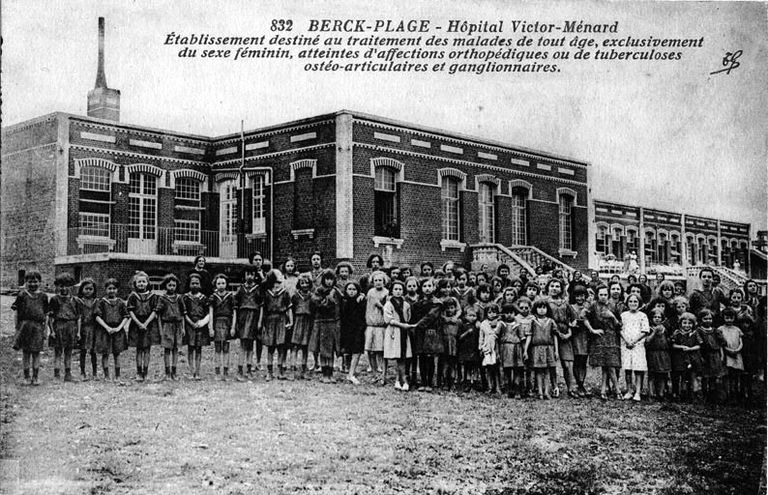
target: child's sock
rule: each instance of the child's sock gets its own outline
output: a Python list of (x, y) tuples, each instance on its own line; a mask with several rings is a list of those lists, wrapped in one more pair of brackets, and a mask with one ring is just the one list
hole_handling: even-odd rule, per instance
[(115, 378), (120, 378), (120, 372), (121, 368), (119, 367), (115, 367)]
[(24, 368), (23, 371), (24, 375), (24, 379), (29, 379), (30, 377), (30, 369), (28, 368)]
[(143, 367), (139, 365), (138, 364), (136, 368), (137, 370), (137, 374), (138, 376), (142, 376), (143, 371)]
[(252, 364), (247, 364), (247, 374), (250, 375), (252, 374)]
[(60, 370), (59, 368), (55, 368), (54, 371), (54, 378), (59, 378), (60, 376)]
[(243, 367), (242, 365), (238, 365), (238, 375), (243, 375)]
[(227, 367), (223, 367), (223, 376), (228, 376), (229, 368)]
[(109, 377), (109, 368), (107, 367), (103, 367), (103, 371), (105, 379), (108, 379)]
[(165, 374), (166, 376), (170, 376), (171, 374), (171, 367), (169, 366), (165, 366)]
[(86, 373), (85, 368), (85, 363), (84, 359), (81, 359), (80, 362), (80, 372), (83, 377)]
[(39, 372), (39, 368), (33, 368), (32, 374), (32, 378), (36, 380), (38, 379)]
[(219, 375), (221, 372), (221, 371), (220, 367), (215, 367), (215, 375)]
[(95, 354), (91, 354), (92, 376), (96, 376), (97, 374), (98, 367), (97, 364), (97, 359)]
[(176, 366), (172, 366), (171, 369), (171, 376), (175, 377), (177, 374), (177, 368)]

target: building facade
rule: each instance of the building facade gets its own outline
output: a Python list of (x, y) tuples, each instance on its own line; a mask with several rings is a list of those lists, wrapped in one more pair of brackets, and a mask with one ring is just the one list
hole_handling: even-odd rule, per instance
[(49, 279), (58, 271), (69, 270), (79, 277), (127, 277), (136, 269), (145, 269), (156, 282), (167, 271), (186, 271), (197, 254), (206, 256), (213, 269), (236, 274), (253, 251), (279, 261), (291, 256), (305, 264), (314, 251), (322, 252), (328, 264), (347, 259), (361, 269), (370, 253), (381, 253), (389, 263), (415, 265), (422, 261), (470, 263), (473, 245), (506, 247), (535, 246), (546, 254), (574, 266), (587, 267), (589, 247), (589, 210), (588, 163), (349, 111), (342, 111), (257, 130), (211, 138), (124, 124), (107, 119), (55, 113), (3, 129), (2, 190), (2, 286), (19, 285), (26, 270), (39, 270)]
[(714, 266), (745, 272), (750, 270), (750, 224), (741, 223), (686, 214), (595, 200), (595, 244), (596, 256), (595, 265), (600, 271), (617, 273), (625, 270), (625, 260), (633, 254), (637, 255), (640, 271), (651, 274), (659, 272), (669, 275), (685, 276), (689, 267)]

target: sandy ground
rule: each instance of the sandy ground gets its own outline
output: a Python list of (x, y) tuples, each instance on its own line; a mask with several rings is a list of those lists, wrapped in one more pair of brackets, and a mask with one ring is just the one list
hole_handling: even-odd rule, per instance
[[(0, 297), (0, 379), (2, 403), (0, 442), (0, 493), (307, 493), (566, 494), (636, 493), (640, 494), (757, 493), (765, 444), (765, 410), (761, 408), (562, 399), (549, 401), (513, 400), (470, 392), (405, 393), (375, 385), (321, 384), (316, 374), (310, 381), (213, 382), (210, 348), (204, 351), (205, 380), (147, 384), (91, 382), (65, 384), (52, 378), (51, 354), (43, 355), (42, 387), (21, 386), (21, 355), (10, 348), (13, 329), (9, 297)], [(123, 355), (126, 379), (134, 377), (133, 351)], [(154, 350), (150, 374), (161, 372), (160, 352)], [(590, 369), (592, 381), (599, 373)]]

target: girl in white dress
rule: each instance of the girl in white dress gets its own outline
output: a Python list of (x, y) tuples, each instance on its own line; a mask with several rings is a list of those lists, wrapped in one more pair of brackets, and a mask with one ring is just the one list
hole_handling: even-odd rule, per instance
[[(621, 314), (622, 325), (621, 336), (621, 362), (627, 373), (627, 391), (623, 398), (641, 401), (640, 395), (644, 373), (647, 369), (647, 364), (645, 352), (645, 340), (650, 332), (649, 323), (646, 314), (639, 311), (642, 302), (640, 296), (633, 294), (628, 297), (626, 303), (629, 309)], [(630, 385), (630, 374), (635, 375)]]

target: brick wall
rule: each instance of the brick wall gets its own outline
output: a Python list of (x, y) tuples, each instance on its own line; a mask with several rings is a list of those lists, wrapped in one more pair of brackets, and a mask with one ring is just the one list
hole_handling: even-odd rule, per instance
[(4, 132), (2, 137), (3, 151), (0, 174), (2, 178), (0, 201), (0, 264), (1, 268), (0, 287), (17, 287), (19, 271), (39, 270), (45, 282), (52, 282), (54, 275), (54, 263), (57, 235), (64, 235), (55, 225), (57, 138), (57, 123), (51, 118), (23, 127), (16, 127)]

